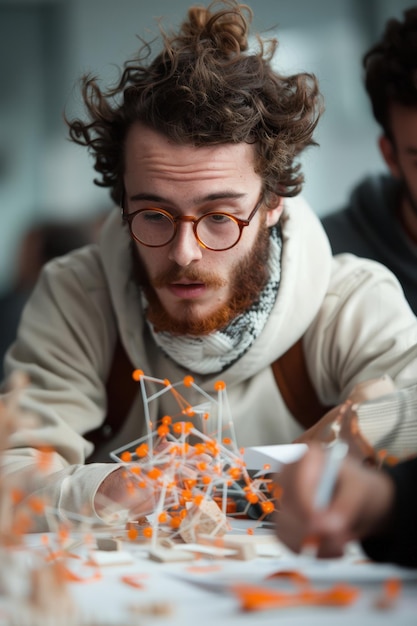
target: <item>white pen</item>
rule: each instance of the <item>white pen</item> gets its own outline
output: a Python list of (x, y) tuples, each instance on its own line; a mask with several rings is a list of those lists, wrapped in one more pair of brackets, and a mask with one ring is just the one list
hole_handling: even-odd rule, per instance
[[(326, 447), (326, 455), (320, 480), (314, 498), (314, 506), (315, 510), (320, 510), (326, 507), (330, 503), (341, 465), (348, 451), (348, 445), (344, 440), (337, 439)], [(302, 556), (309, 558), (317, 558), (318, 547), (317, 538), (313, 536), (308, 536), (304, 542), (301, 551)]]
[(341, 465), (348, 452), (348, 445), (344, 440), (337, 439), (327, 447), (324, 465), (319, 484), (318, 485), (314, 500), (314, 506), (316, 510), (324, 509), (330, 502)]

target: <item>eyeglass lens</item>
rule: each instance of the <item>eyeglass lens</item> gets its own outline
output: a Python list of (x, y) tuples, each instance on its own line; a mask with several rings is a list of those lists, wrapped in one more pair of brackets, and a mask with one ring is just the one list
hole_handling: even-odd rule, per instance
[[(160, 211), (153, 209), (142, 211), (134, 216), (131, 225), (132, 232), (135, 237), (145, 245), (154, 246), (161, 246), (167, 244), (174, 237), (176, 226), (175, 221)], [(240, 229), (238, 223), (225, 214), (215, 214), (202, 216), (195, 224), (195, 229), (197, 236), (201, 243), (212, 249), (223, 249), (233, 245), (239, 239), (240, 233)]]

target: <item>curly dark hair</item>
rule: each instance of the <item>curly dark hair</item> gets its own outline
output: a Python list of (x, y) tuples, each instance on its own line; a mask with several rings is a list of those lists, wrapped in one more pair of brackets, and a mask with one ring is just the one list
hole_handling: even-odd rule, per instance
[(89, 119), (68, 121), (70, 138), (77, 143), (88, 147), (95, 157), (95, 169), (101, 176), (94, 181), (98, 185), (111, 188), (111, 197), (118, 204), (123, 190), (124, 144), (129, 127), (138, 121), (164, 134), (179, 144), (189, 143), (197, 147), (210, 144), (247, 142), (257, 144), (256, 168), (263, 180), (264, 200), (267, 204), (271, 195), (293, 196), (300, 192), (304, 180), (297, 157), (305, 147), (315, 144), (313, 133), (323, 108), (322, 98), (315, 75), (306, 73), (284, 76), (273, 70), (271, 62), (278, 45), (277, 39), (264, 40), (257, 36), (257, 51), (248, 53), (248, 38), (252, 15), (250, 8), (233, 0), (214, 1), (207, 8), (195, 6), (188, 9), (188, 16), (176, 34), (167, 34), (160, 25), (163, 48), (151, 61), (152, 43), (144, 42), (135, 59), (126, 62), (116, 87), (101, 92), (96, 78), (88, 75), (81, 77), (82, 92)]
[(389, 115), (390, 105), (396, 103), (407, 106), (417, 106), (417, 6), (403, 12), (403, 21), (393, 18), (388, 21), (381, 39), (364, 55), (363, 64), (365, 71), (365, 86), (370, 98), (374, 116), (383, 129), (384, 133), (392, 140)]

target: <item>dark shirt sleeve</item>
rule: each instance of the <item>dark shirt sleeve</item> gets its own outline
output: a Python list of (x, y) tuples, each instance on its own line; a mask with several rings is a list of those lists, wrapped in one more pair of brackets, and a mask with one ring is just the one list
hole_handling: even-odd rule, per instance
[(391, 477), (395, 485), (395, 498), (392, 518), (389, 526), (384, 533), (366, 538), (362, 543), (363, 548), (368, 556), (377, 562), (389, 562), (408, 567), (417, 567), (417, 499), (416, 495), (417, 485), (417, 457), (397, 464), (385, 470)]

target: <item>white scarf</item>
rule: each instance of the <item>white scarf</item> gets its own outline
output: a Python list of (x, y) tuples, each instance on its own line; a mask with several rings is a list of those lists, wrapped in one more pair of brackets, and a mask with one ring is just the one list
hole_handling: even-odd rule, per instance
[[(148, 320), (148, 325), (155, 341), (165, 354), (178, 364), (187, 370), (199, 374), (211, 374), (220, 372), (237, 360), (248, 350), (263, 329), (275, 302), (280, 282), (282, 241), (279, 227), (271, 228), (269, 256), (268, 264), (269, 278), (267, 283), (256, 300), (249, 309), (232, 320), (225, 328), (200, 337), (189, 335), (176, 336), (166, 332), (155, 332), (152, 324)], [(143, 307), (147, 309), (147, 302), (142, 290)]]

